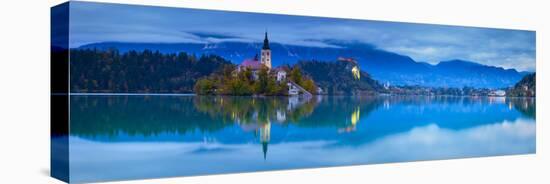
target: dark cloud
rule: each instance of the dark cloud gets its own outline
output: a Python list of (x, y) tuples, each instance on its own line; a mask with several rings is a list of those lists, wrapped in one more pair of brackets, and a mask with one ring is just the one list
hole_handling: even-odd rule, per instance
[(197, 32), (190, 31), (192, 32), (186, 32), (188, 33), (204, 39), (212, 38), (217, 39), (242, 39), (241, 37), (233, 36), (225, 34), (209, 32), (203, 32), (195, 31)]

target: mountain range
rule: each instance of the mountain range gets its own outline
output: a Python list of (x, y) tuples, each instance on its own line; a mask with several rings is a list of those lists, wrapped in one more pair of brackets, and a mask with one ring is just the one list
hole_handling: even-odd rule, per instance
[[(411, 57), (379, 49), (372, 45), (358, 42), (325, 41), (336, 47), (320, 47), (291, 45), (271, 42), (272, 58), (274, 66), (297, 63), (299, 61), (309, 60), (320, 61), (335, 61), (339, 57), (355, 58), (361, 69), (380, 82), (385, 84), (396, 85), (415, 85), (431, 87), (459, 87), (494, 88), (504, 88), (512, 86), (530, 72), (520, 72), (514, 69), (505, 69), (501, 67), (490, 66), (479, 64), (473, 61), (458, 60), (442, 61), (435, 65), (415, 61)], [(248, 58), (253, 58), (261, 49), (261, 43), (230, 42), (208, 43), (139, 43), (117, 42), (102, 42), (83, 45), (78, 48), (83, 49), (105, 49), (116, 48), (121, 52), (149, 50), (158, 51), (162, 53), (177, 53), (183, 51), (197, 55), (212, 54), (218, 55), (237, 64)]]

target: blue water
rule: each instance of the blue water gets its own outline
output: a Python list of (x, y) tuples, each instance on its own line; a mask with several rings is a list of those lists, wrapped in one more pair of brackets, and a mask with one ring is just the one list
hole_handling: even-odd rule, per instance
[(71, 97), (71, 121), (69, 141), (70, 169), (71, 182), (88, 182), (229, 173), (319, 167), (475, 157), (536, 153), (535, 99), (507, 98), (423, 97), (324, 97), (302, 98), (273, 97), (257, 98), (249, 97), (143, 96), (76, 95)]

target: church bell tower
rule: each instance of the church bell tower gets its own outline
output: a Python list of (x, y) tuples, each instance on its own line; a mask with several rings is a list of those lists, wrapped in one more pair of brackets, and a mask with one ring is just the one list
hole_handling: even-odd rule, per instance
[(261, 63), (265, 65), (269, 69), (271, 69), (272, 66), (271, 61), (271, 51), (269, 47), (269, 42), (267, 34), (267, 32), (266, 30), (263, 46), (261, 52)]

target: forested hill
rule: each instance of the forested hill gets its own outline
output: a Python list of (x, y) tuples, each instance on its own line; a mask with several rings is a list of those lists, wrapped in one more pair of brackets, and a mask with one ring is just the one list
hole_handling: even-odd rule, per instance
[[(300, 68), (304, 73), (306, 75), (310, 76), (324, 92), (333, 95), (369, 95), (374, 94), (382, 90), (382, 86), (367, 73), (360, 70), (359, 66), (355, 63), (339, 61), (300, 61), (294, 66)], [(357, 67), (359, 73), (359, 77), (354, 76), (352, 69), (353, 67)]]
[(70, 52), (71, 92), (76, 93), (189, 93), (193, 92), (193, 87), (197, 79), (211, 74), (227, 65), (232, 65), (230, 61), (226, 60), (221, 57), (213, 55), (194, 56), (184, 52), (174, 53), (161, 53), (157, 51), (146, 50), (140, 51), (130, 51), (122, 53), (115, 49), (104, 50), (88, 49), (72, 49)]
[(514, 87), (507, 91), (508, 96), (523, 97), (535, 97), (536, 95), (536, 74), (535, 73), (527, 75), (520, 80)]

